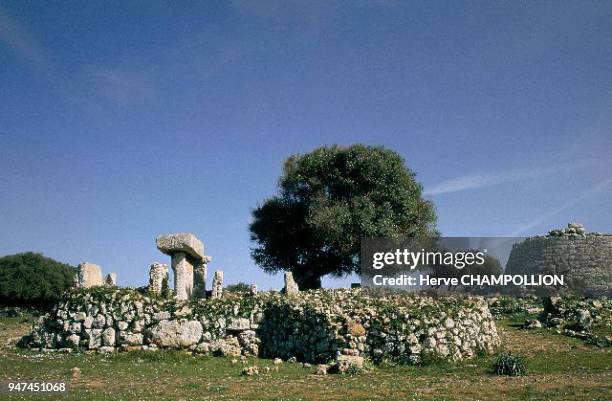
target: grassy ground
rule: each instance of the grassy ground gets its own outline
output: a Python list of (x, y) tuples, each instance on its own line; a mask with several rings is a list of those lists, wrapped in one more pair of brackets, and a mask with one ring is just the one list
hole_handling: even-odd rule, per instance
[[(0, 394), (0, 399), (61, 400), (305, 400), (612, 400), (612, 350), (597, 348), (574, 339), (544, 331), (527, 331), (516, 327), (510, 319), (500, 322), (498, 328), (503, 339), (505, 349), (526, 356), (530, 375), (522, 377), (498, 377), (489, 373), (493, 357), (482, 357), (454, 365), (378, 367), (375, 371), (365, 374), (316, 376), (312, 374), (313, 368), (307, 369), (298, 364), (283, 363), (277, 372), (248, 377), (240, 375), (242, 364), (233, 364), (226, 358), (196, 357), (180, 352), (143, 353), (139, 352), (109, 355), (87, 354), (40, 354), (34, 351), (18, 351), (12, 346), (19, 336), (28, 331), (29, 324), (18, 318), (0, 318), (0, 382), (10, 380), (66, 381), (70, 390), (64, 395), (14, 395)], [(273, 366), (270, 360), (250, 359), (249, 365)], [(74, 366), (82, 369), (80, 378), (71, 380), (71, 370)]]

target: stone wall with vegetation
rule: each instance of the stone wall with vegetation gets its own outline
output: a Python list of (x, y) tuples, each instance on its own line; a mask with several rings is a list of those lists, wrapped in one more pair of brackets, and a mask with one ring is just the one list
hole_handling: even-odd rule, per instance
[(566, 229), (560, 230), (552, 230), (547, 236), (538, 236), (529, 238), (513, 247), (507, 263), (505, 273), (513, 275), (520, 274), (556, 274), (565, 276), (567, 287), (584, 295), (595, 297), (612, 295), (612, 234), (592, 233), (586, 233), (581, 225), (570, 223)]
[(493, 318), (484, 299), (476, 297), (449, 296), (436, 298), (402, 294), (373, 295), (360, 290), (325, 290), (309, 291), (290, 297), (274, 292), (262, 292), (252, 296), (225, 293), (223, 298), (184, 302), (148, 295), (135, 290), (99, 287), (72, 291), (64, 296), (53, 311), (36, 322), (31, 333), (22, 340), (22, 345), (49, 350), (96, 350), (103, 353), (121, 350), (173, 348), (217, 355), (257, 355), (265, 357), (295, 358), (305, 362), (325, 362), (341, 354), (367, 357), (375, 361), (389, 360), (418, 363), (425, 355), (454, 360), (468, 358), (479, 352), (490, 352), (500, 343)]

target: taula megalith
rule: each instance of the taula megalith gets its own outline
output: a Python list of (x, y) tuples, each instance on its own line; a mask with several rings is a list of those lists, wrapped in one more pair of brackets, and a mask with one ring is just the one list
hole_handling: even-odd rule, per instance
[(156, 246), (162, 252), (171, 256), (171, 264), (174, 274), (174, 286), (176, 298), (180, 300), (186, 300), (192, 297), (193, 293), (194, 273), (194, 265), (200, 266), (203, 262), (205, 258), (204, 251), (204, 244), (191, 233), (177, 233), (175, 234), (161, 235), (156, 238)]

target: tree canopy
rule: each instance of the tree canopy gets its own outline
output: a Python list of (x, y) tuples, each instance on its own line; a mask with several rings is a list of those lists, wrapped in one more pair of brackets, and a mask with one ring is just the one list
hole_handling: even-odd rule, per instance
[(291, 270), (301, 289), (320, 288), (320, 278), (328, 274), (340, 276), (360, 271), (359, 259), (361, 237), (377, 237), (424, 236), (435, 234), (436, 213), (432, 203), (422, 198), (422, 186), (416, 181), (414, 173), (406, 167), (404, 159), (397, 153), (386, 148), (361, 145), (321, 147), (307, 154), (290, 156), (285, 162), (278, 186), (280, 193), (268, 199), (253, 211), (253, 220), (250, 226), (251, 238), (255, 244), (252, 250), (252, 257), (264, 271), (272, 273), (284, 270)]
[(58, 262), (39, 253), (25, 252), (0, 258), (0, 304), (9, 305), (45, 307), (51, 306), (61, 295), (65, 291), (73, 285), (76, 269), (72, 266)]

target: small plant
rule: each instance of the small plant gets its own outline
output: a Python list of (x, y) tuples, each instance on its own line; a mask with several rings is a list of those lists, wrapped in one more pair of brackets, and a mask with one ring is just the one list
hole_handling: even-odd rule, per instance
[(493, 369), (494, 373), (498, 375), (517, 376), (522, 376), (527, 374), (527, 367), (525, 359), (521, 356), (515, 355), (510, 354), (512, 353), (505, 353), (497, 356), (493, 365)]
[(169, 286), (168, 279), (169, 278), (165, 277), (162, 279), (161, 292), (162, 297), (167, 298), (170, 296), (170, 291)]

